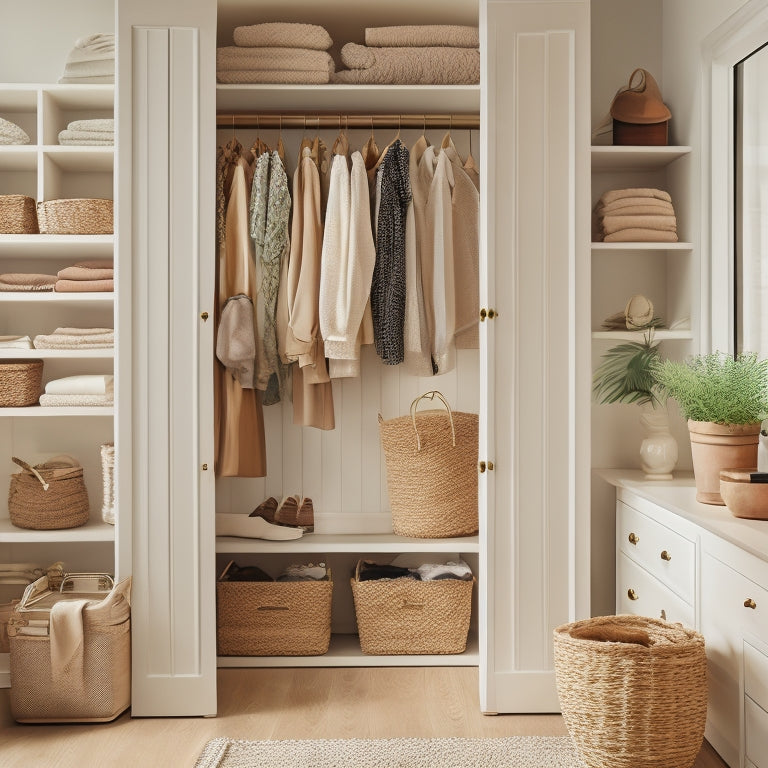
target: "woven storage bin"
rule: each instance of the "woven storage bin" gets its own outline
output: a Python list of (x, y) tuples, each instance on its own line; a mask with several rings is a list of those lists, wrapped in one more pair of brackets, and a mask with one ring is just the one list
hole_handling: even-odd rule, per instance
[(35, 234), (39, 233), (35, 199), (24, 195), (13, 194), (9, 195), (0, 195), (0, 234)]
[(113, 234), (113, 201), (109, 199), (97, 199), (62, 199), (39, 202), (37, 208), (37, 216), (41, 234)]
[(22, 361), (0, 360), (0, 407), (23, 407), (37, 404), (42, 390), (43, 360), (26, 360)]
[(105, 443), (100, 446), (102, 469), (103, 492), (102, 513), (102, 519), (107, 523), (115, 525), (115, 490), (114, 485), (115, 463), (115, 450), (114, 443)]
[[(704, 638), (695, 631), (657, 619), (626, 615), (594, 618), (561, 626), (554, 630), (554, 653), (557, 687), (564, 721), (584, 763), (589, 768), (691, 768), (702, 745), (707, 709), (707, 671)], [(598, 628), (609, 621), (619, 623), (623, 628), (646, 631), (653, 642), (649, 647), (632, 643), (577, 639), (569, 634), (575, 628)]]
[(359, 581), (361, 562), (359, 560), (351, 584), (361, 648), (364, 653), (374, 655), (458, 654), (465, 652), (471, 613), (471, 602), (474, 580), (445, 579), (429, 581), (419, 581), (405, 578)]
[(217, 638), (218, 654), (222, 656), (308, 656), (325, 654), (329, 647), (331, 631), (331, 611), (333, 584), (329, 568), (328, 579), (320, 581), (282, 582), (245, 582), (218, 580), (217, 585)]
[[(83, 591), (59, 592), (45, 577), (29, 588), (38, 588), (34, 603), (25, 609), (23, 599), (10, 618), (8, 629), (10, 645), (11, 713), (18, 722), (100, 722), (112, 720), (130, 705), (130, 580), (125, 580), (107, 592), (96, 593)], [(78, 655), (66, 666), (52, 665), (50, 636), (33, 636), (22, 634), (30, 620), (48, 622), (51, 610), (58, 601), (88, 599), (82, 612), (83, 624), (82, 656)]]
[(89, 521), (89, 501), (82, 468), (77, 461), (68, 456), (60, 456), (33, 467), (14, 456), (13, 461), (23, 468), (22, 472), (11, 475), (8, 499), (9, 522), (20, 528), (40, 530), (54, 530), (78, 527)]
[[(411, 405), (410, 415), (386, 420), (379, 415), (380, 438), (386, 461), (387, 482), (395, 535), (428, 538), (440, 538), (471, 535), (478, 532), (478, 414), (453, 412), (442, 394), (433, 391), (416, 398)], [(434, 410), (417, 413), (417, 407), (422, 400), (436, 397), (444, 404), (446, 410)]]

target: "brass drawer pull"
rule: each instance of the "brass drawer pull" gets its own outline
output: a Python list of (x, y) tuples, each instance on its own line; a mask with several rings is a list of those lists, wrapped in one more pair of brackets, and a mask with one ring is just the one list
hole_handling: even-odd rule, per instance
[(633, 532), (631, 532), (628, 537), (629, 542), (634, 545), (638, 544), (640, 540), (638, 536)]
[(661, 559), (668, 562), (672, 559), (670, 554), (665, 550), (663, 550), (660, 555)]
[(744, 601), (744, 606), (745, 608), (756, 609), (757, 606), (755, 601), (753, 599), (749, 598)]
[(638, 596), (634, 590), (635, 589), (629, 588), (627, 592), (628, 597), (630, 600), (635, 601), (639, 599)]

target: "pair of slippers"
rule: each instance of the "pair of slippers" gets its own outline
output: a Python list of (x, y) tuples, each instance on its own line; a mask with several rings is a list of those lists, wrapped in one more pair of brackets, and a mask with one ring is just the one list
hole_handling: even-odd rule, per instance
[(272, 524), (290, 527), (299, 528), (306, 532), (314, 532), (314, 512), (312, 499), (308, 497), (300, 497), (296, 495), (286, 496), (280, 504), (274, 497), (270, 497), (257, 506), (249, 517), (259, 517)]

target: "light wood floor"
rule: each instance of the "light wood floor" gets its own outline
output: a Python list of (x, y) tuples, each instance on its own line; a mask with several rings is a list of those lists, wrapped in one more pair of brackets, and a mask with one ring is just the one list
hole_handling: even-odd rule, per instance
[[(423, 668), (219, 669), (219, 713), (217, 718), (193, 718), (133, 719), (126, 713), (112, 723), (91, 725), (18, 725), (10, 718), (8, 690), (0, 691), (0, 765), (6, 768), (191, 768), (207, 740), (217, 737), (248, 739), (436, 737), (496, 737), (518, 735), (561, 735), (567, 733), (560, 715), (514, 715), (484, 716), (479, 712), (477, 668)], [(694, 768), (724, 768), (724, 764), (705, 742)]]

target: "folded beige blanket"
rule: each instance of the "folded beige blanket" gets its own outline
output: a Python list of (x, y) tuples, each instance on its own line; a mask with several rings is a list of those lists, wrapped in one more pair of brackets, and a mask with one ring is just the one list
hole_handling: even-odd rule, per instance
[(440, 47), (479, 48), (479, 31), (477, 27), (456, 25), (413, 25), (409, 26), (396, 26), (365, 28), (365, 45), (373, 47)]
[(400, 47), (396, 48), (372, 48), (349, 42), (342, 49), (340, 57), (349, 70), (341, 71), (332, 76), (332, 81), (342, 83), (395, 84), (479, 84), (480, 72), (480, 55), (477, 49), (443, 47), (417, 48)]
[(237, 70), (285, 71), (306, 70), (315, 70), (331, 74), (335, 68), (334, 59), (325, 51), (320, 51), (301, 48), (263, 48), (229, 46), (217, 48), (217, 72)]
[(72, 121), (67, 125), (67, 129), (71, 131), (109, 132), (114, 133), (114, 118), (95, 118), (93, 119), (85, 119)]
[(610, 190), (603, 193), (598, 202), (599, 205), (606, 205), (622, 198), (653, 198), (666, 201), (671, 203), (671, 197), (668, 192), (652, 188), (629, 188), (627, 189)]
[(279, 71), (251, 70), (231, 70), (217, 72), (217, 82), (224, 84), (326, 84), (330, 82), (331, 76), (327, 71), (307, 70)]
[(624, 230), (637, 228), (641, 229), (658, 230), (676, 232), (676, 216), (648, 215), (642, 216), (624, 215), (611, 215), (603, 218), (602, 223), (602, 228), (605, 235)]
[(329, 49), (333, 43), (332, 39), (324, 27), (317, 25), (301, 23), (277, 22), (268, 22), (254, 25), (235, 27), (233, 37), (236, 46), (251, 47), (270, 47), (299, 48), (324, 51)]
[(40, 349), (105, 349), (114, 347), (114, 330), (109, 328), (94, 328), (86, 329), (62, 327), (57, 329), (51, 334), (34, 336), (34, 347)]
[(94, 144), (97, 142), (102, 142), (105, 144), (114, 144), (114, 133), (108, 132), (63, 130), (58, 135), (59, 144), (67, 144), (76, 141), (81, 141), (86, 144)]
[(114, 403), (114, 395), (54, 395), (42, 394), (39, 399), (40, 405), (46, 407), (77, 406), (83, 407), (94, 406), (112, 406)]
[(646, 205), (631, 205), (618, 208), (609, 207), (596, 209), (597, 217), (602, 220), (606, 216), (627, 216), (650, 215), (671, 216), (675, 215), (674, 209), (670, 204), (663, 201), (658, 201), (659, 205), (650, 204)]
[(114, 283), (113, 279), (97, 280), (66, 280), (58, 279), (53, 289), (57, 292), (114, 292)]
[(598, 213), (616, 212), (626, 208), (633, 208), (641, 206), (658, 208), (660, 213), (674, 215), (674, 208), (671, 202), (652, 197), (624, 197), (605, 204), (598, 202), (595, 207), (595, 211)]
[(59, 138), (59, 144), (63, 146), (114, 146), (114, 139), (108, 140), (82, 139), (63, 139)]
[(41, 274), (5, 273), (0, 275), (0, 291), (52, 291), (57, 280), (56, 276)]
[(676, 232), (651, 229), (635, 228), (625, 229), (608, 235), (604, 237), (604, 242), (678, 242), (678, 238)]
[(58, 271), (57, 276), (59, 279), (72, 280), (110, 280), (114, 278), (114, 270), (111, 268), (91, 268), (80, 265), (74, 265)]

